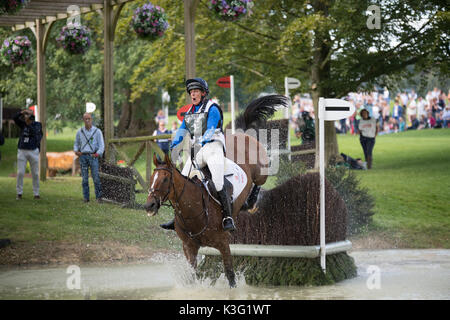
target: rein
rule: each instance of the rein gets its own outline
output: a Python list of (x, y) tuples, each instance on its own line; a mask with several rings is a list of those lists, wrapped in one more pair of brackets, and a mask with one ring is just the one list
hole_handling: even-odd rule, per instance
[[(160, 206), (165, 206), (172, 207), (176, 216), (179, 217), (183, 224), (186, 226), (185, 220), (194, 219), (201, 215), (201, 214), (205, 213), (206, 217), (206, 221), (205, 225), (200, 232), (193, 234), (190, 231), (186, 230), (180, 226), (180, 229), (185, 233), (192, 239), (199, 236), (205, 232), (208, 226), (209, 222), (208, 204), (205, 205), (205, 201), (204, 196), (202, 191), (202, 201), (204, 210), (198, 215), (193, 217), (184, 218), (179, 207), (179, 202), (184, 192), (187, 181), (187, 179), (185, 179), (182, 190), (179, 196), (177, 196), (175, 187), (173, 179), (173, 173), (171, 169), (165, 168), (156, 168), (153, 170), (162, 170), (166, 171), (170, 173), (170, 186), (167, 192), (164, 197), (160, 197), (159, 202), (160, 200)], [(172, 187), (175, 196), (175, 200), (176, 208), (170, 199), (168, 199), (170, 193)], [(155, 189), (150, 191), (150, 195), (159, 189)], [(167, 201), (170, 201), (170, 205), (163, 203)]]

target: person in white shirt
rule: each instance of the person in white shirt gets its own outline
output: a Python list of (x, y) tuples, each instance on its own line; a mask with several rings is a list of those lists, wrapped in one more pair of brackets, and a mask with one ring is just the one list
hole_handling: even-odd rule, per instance
[(426, 110), (427, 102), (420, 96), (419, 95), (417, 102), (417, 111), (419, 119), (423, 114), (426, 118)]
[(411, 99), (407, 108), (407, 114), (409, 123), (413, 123), (412, 122), (413, 117), (417, 117), (417, 105), (415, 100), (413, 99)]
[(365, 159), (367, 163), (367, 168), (370, 169), (372, 168), (372, 153), (375, 143), (375, 138), (378, 133), (378, 127), (377, 122), (374, 118), (369, 116), (369, 111), (364, 108), (360, 112), (361, 118), (359, 122), (358, 129), (360, 136), (360, 142), (364, 152)]

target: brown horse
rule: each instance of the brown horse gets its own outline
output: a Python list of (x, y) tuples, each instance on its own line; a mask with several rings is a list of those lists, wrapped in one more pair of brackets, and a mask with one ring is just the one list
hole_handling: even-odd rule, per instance
[[(214, 247), (221, 252), (226, 276), (231, 287), (235, 287), (235, 278), (229, 244), (230, 240), (230, 233), (223, 231), (222, 222), (222, 209), (219, 203), (212, 198), (202, 184), (183, 176), (172, 162), (167, 154), (162, 162), (154, 155), (153, 161), (156, 167), (150, 181), (150, 188), (145, 210), (152, 215), (157, 214), (159, 207), (168, 200), (174, 209), (175, 219), (175, 231), (182, 241), (184, 254), (192, 266), (196, 269), (196, 259), (200, 246)], [(266, 171), (269, 161), (265, 148), (257, 139), (241, 132), (231, 135), (226, 135), (227, 158), (231, 159), (241, 167), (247, 176), (247, 182), (242, 192), (233, 202), (233, 219), (236, 219), (239, 212), (251, 193), (253, 185), (260, 186), (266, 182), (267, 178)], [(283, 96), (273, 95), (257, 99), (251, 103), (241, 115), (236, 120), (236, 128), (245, 130), (251, 128), (255, 129), (263, 127), (267, 118), (273, 115), (276, 105), (287, 106), (288, 100)]]

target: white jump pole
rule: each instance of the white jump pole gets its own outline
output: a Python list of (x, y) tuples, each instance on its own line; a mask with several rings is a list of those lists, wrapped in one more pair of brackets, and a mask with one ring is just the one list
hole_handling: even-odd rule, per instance
[(324, 125), (324, 106), (325, 102), (323, 98), (319, 98), (318, 110), (319, 116), (319, 154), (320, 188), (320, 255), (321, 267), (324, 273), (326, 273), (326, 255), (325, 232), (325, 140), (324, 136), (325, 132)]
[(234, 76), (232, 75), (230, 75), (230, 92), (231, 110), (231, 118), (232, 130), (232, 134), (236, 133), (235, 132), (235, 99), (234, 94), (235, 96), (234, 89)]

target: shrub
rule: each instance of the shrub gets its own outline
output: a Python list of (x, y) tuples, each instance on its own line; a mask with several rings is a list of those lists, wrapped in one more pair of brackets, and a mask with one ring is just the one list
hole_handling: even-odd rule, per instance
[(360, 182), (357, 178), (354, 172), (344, 167), (339, 167), (331, 166), (326, 169), (326, 177), (328, 181), (332, 183), (335, 188), (343, 199), (347, 207), (348, 213), (348, 220), (347, 235), (349, 236), (357, 234), (365, 230), (370, 222), (374, 214), (375, 198), (369, 194), (368, 189), (360, 186)]

